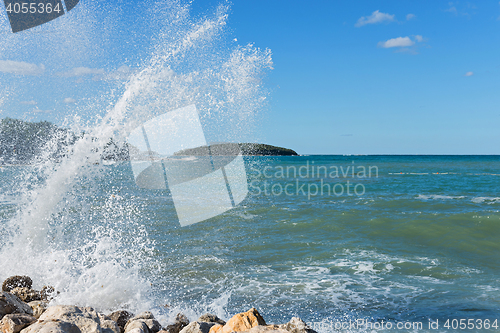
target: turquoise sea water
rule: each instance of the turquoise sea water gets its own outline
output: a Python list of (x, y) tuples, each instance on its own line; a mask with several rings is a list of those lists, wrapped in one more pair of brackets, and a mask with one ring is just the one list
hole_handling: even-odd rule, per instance
[[(57, 198), (58, 186), (45, 188), (46, 177), (34, 167), (5, 166), (0, 173), (0, 207), (2, 263), (1, 279), (11, 274), (29, 274), (41, 284), (49, 281), (62, 291), (62, 301), (96, 306), (96, 302), (108, 309), (127, 306), (133, 310), (152, 309), (166, 323), (180, 310), (193, 320), (208, 310), (225, 318), (255, 306), (269, 323), (287, 322), (292, 316), (299, 316), (322, 332), (334, 331), (335, 323), (361, 319), (377, 322), (422, 322), (426, 329), (430, 319), (443, 325), (448, 319), (500, 320), (500, 156), (300, 156), (296, 157), (245, 157), (250, 190), (248, 197), (236, 208), (215, 218), (182, 228), (176, 220), (175, 209), (166, 192), (136, 188), (129, 163), (81, 167), (87, 169)], [(35, 197), (45, 214), (42, 224), (24, 210)], [(25, 233), (31, 227), (41, 239)], [(17, 254), (23, 258), (23, 264), (14, 264)], [(20, 234), (27, 242), (15, 244)]]

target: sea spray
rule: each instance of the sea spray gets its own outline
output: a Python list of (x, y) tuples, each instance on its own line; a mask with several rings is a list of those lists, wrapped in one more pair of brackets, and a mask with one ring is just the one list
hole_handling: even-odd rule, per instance
[[(86, 71), (93, 74), (98, 88), (89, 88), (81, 105), (62, 113), (60, 121), (72, 129), (78, 138), (62, 159), (49, 159), (61, 137), (53, 137), (34, 164), (23, 168), (12, 166), (17, 172), (13, 192), (19, 203), (12, 217), (3, 221), (0, 256), (1, 278), (16, 274), (31, 275), (37, 288), (50, 283), (60, 292), (54, 303), (94, 306), (106, 311), (123, 307), (136, 311), (154, 308), (170, 301), (155, 298), (155, 292), (148, 280), (154, 272), (144, 273), (144, 268), (159, 267), (154, 258), (155, 244), (146, 231), (148, 203), (136, 200), (121, 187), (134, 185), (127, 181), (128, 165), (120, 165), (125, 182), (110, 185), (106, 168), (100, 163), (102, 147), (112, 138), (120, 140), (135, 126), (169, 110), (194, 103), (198, 107), (209, 141), (238, 141), (251, 136), (257, 113), (265, 103), (265, 94), (259, 82), (263, 72), (272, 66), (270, 51), (257, 49), (251, 45), (228, 48), (219, 45), (225, 38), (227, 6), (219, 6), (212, 17), (194, 20), (189, 15), (189, 6), (177, 1), (145, 2), (148, 23), (157, 29), (150, 38), (150, 54), (145, 54), (130, 71), (122, 70), (124, 81), (117, 80), (111, 69)], [(54, 21), (51, 26), (56, 36), (65, 35), (59, 29), (70, 32), (57, 44), (38, 26), (39, 36), (29, 33), (19, 36), (10, 36), (1, 44), (2, 56), (26, 55), (25, 50), (30, 47), (35, 62), (45, 57), (47, 61), (40, 69), (47, 73), (46, 77), (35, 77), (26, 85), (36, 88), (38, 83), (73, 85), (71, 78), (79, 74), (76, 64), (104, 55), (103, 45), (109, 45), (108, 36), (126, 23), (106, 18), (108, 12), (111, 18), (118, 19), (119, 15), (103, 8), (94, 0), (82, 4), (65, 17)], [(208, 300), (198, 308), (215, 307), (219, 315), (231, 292), (222, 291), (222, 296)], [(75, 55), (75, 64), (68, 60), (68, 54)], [(107, 54), (108, 63), (118, 62)], [(11, 86), (10, 82), (3, 81), (0, 86)], [(190, 304), (182, 306), (188, 313)], [(103, 37), (104, 43), (98, 43), (99, 37)], [(2, 94), (2, 100), (11, 96)], [(14, 86), (24, 86), (22, 81)]]

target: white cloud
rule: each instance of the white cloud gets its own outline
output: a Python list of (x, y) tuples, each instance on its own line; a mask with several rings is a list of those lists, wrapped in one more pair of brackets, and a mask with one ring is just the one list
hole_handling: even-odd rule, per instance
[(36, 105), (37, 103), (36, 101), (32, 100), (30, 101), (21, 101), (20, 104), (27, 105)]
[(128, 80), (129, 78), (132, 74), (132, 70), (127, 65), (123, 65), (120, 67), (115, 71), (108, 73), (105, 77), (105, 79), (116, 80)]
[[(386, 41), (382, 41), (378, 43), (378, 47), (385, 48), (392, 48), (397, 47), (401, 48), (410, 47), (414, 45), (418, 42), (422, 42), (424, 41), (424, 37), (420, 35), (415, 35), (414, 34), (413, 39), (407, 36), (405, 37), (399, 37), (390, 39)], [(409, 49), (405, 49), (406, 52)], [(412, 52), (415, 53), (417, 52)]]
[(469, 77), (469, 76), (473, 76), (475, 74), (471, 71), (467, 72), (466, 72), (464, 76)]
[(354, 26), (359, 27), (369, 24), (374, 24), (384, 22), (390, 22), (394, 21), (394, 19), (395, 15), (391, 15), (386, 13), (381, 13), (379, 10), (375, 10), (370, 16), (366, 17), (361, 17)]
[(52, 110), (42, 110), (37, 107), (36, 107), (30, 112), (35, 113), (45, 113), (47, 114), (52, 112)]
[(0, 60), (0, 72), (9, 73), (20, 75), (42, 75), (45, 70), (45, 66), (41, 64), (39, 66), (35, 64), (25, 62), (8, 60)]
[(380, 42), (379, 41), (378, 46), (383, 48), (402, 47), (407, 47), (412, 46), (416, 43), (413, 41), (408, 37), (398, 37), (396, 38), (390, 39), (384, 42)]
[(76, 100), (70, 97), (68, 97), (64, 99), (64, 103), (69, 104), (76, 103)]
[(58, 75), (66, 77), (74, 77), (90, 75), (101, 75), (105, 73), (104, 69), (97, 69), (85, 67), (77, 67), (70, 70), (70, 71), (58, 73)]
[(410, 20), (415, 18), (416, 16), (415, 15), (410, 13), (411, 14), (407, 14), (406, 16), (406, 20)]
[(458, 15), (458, 12), (455, 6), (452, 6), (444, 11), (449, 12), (455, 15)]

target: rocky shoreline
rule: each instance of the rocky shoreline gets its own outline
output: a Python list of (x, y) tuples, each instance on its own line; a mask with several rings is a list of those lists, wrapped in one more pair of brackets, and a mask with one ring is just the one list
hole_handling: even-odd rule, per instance
[(289, 323), (278, 325), (269, 325), (255, 308), (235, 315), (226, 322), (211, 313), (203, 315), (193, 322), (189, 322), (186, 316), (180, 313), (176, 317), (175, 322), (163, 326), (156, 320), (151, 312), (147, 311), (135, 315), (125, 310), (116, 311), (107, 315), (97, 312), (93, 307), (81, 307), (70, 305), (50, 305), (51, 300), (57, 297), (57, 292), (51, 287), (44, 287), (41, 291), (33, 290), (31, 278), (26, 276), (13, 276), (3, 282), (0, 294), (0, 333), (142, 333), (261, 333), (265, 332), (278, 333), (317, 333), (311, 329), (299, 318), (292, 318)]

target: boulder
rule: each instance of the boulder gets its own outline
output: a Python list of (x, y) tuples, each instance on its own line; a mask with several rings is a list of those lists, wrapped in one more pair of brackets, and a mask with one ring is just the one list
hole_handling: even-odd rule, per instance
[(6, 315), (16, 313), (33, 315), (33, 311), (29, 305), (23, 302), (16, 296), (10, 293), (6, 292), (0, 292), (0, 319)]
[(56, 292), (54, 287), (50, 286), (44, 286), (40, 292), (40, 294), (41, 300), (48, 301), (52, 300), (59, 292)]
[(262, 326), (266, 326), (266, 322), (256, 309), (252, 308), (246, 312), (237, 314), (232, 317), (225, 325), (215, 325), (210, 329), (210, 333), (221, 333), (242, 332), (247, 331), (254, 327), (261, 325)]
[(43, 314), (39, 318), (38, 323), (51, 322), (65, 322), (74, 325), (78, 328), (80, 333), (120, 333), (120, 330), (116, 323), (102, 314), (98, 313), (91, 307), (82, 307), (57, 305), (47, 308)]
[(26, 314), (9, 314), (4, 316), (0, 322), (0, 332), (7, 333), (17, 333), (37, 320), (36, 318), (30, 315)]
[(110, 319), (116, 322), (119, 328), (121, 333), (124, 333), (124, 329), (129, 319), (130, 319), (135, 316), (131, 313), (127, 311), (123, 310), (112, 312), (109, 316)]
[(3, 282), (2, 287), (2, 291), (6, 292), (10, 292), (13, 289), (17, 287), (32, 289), (32, 279), (28, 276), (13, 276), (8, 278)]
[(146, 323), (139, 319), (140, 320), (129, 321), (125, 327), (125, 333), (149, 333), (151, 332), (149, 328)]
[(132, 329), (130, 325), (135, 322), (141, 322), (145, 324), (152, 333), (156, 333), (160, 331), (162, 328), (159, 322), (155, 319), (153, 314), (151, 312), (147, 311), (139, 314), (128, 320), (127, 324), (125, 326), (125, 332)]
[(29, 302), (42, 300), (40, 293), (40, 292), (37, 291), (27, 287), (16, 287), (14, 288), (9, 292), (15, 295), (20, 298), (23, 302), (29, 303)]
[(31, 308), (33, 312), (33, 316), (37, 319), (41, 316), (48, 306), (48, 303), (44, 301), (31, 301), (33, 302), (29, 302), (28, 304)]
[(178, 333), (185, 327), (189, 324), (189, 321), (186, 316), (181, 313), (178, 313), (175, 319), (175, 320), (174, 324), (170, 325), (169, 324), (166, 328), (166, 331), (170, 333)]
[(275, 325), (263, 326), (260, 325), (255, 327), (247, 331), (241, 332), (244, 333), (290, 333), (289, 331), (281, 329)]
[(54, 321), (51, 320), (47, 321), (38, 321), (31, 325), (21, 331), (21, 333), (82, 333), (82, 331), (74, 324), (62, 321), (54, 320)]
[(198, 322), (216, 323), (218, 324), (225, 325), (226, 323), (226, 322), (215, 315), (207, 313), (199, 317), (197, 321)]
[(216, 323), (212, 322), (191, 322), (191, 323), (184, 327), (180, 332), (181, 333), (209, 333), (212, 326), (217, 325)]
[(289, 323), (285, 324), (279, 325), (280, 328), (287, 331), (291, 333), (316, 333), (316, 331), (315, 331), (308, 326), (304, 321), (297, 317), (293, 317), (290, 321)]
[(111, 320), (112, 319), (101, 318), (100, 327), (101, 325), (102, 331), (104, 333), (106, 332), (111, 333), (121, 333), (121, 329), (120, 328), (115, 321)]

